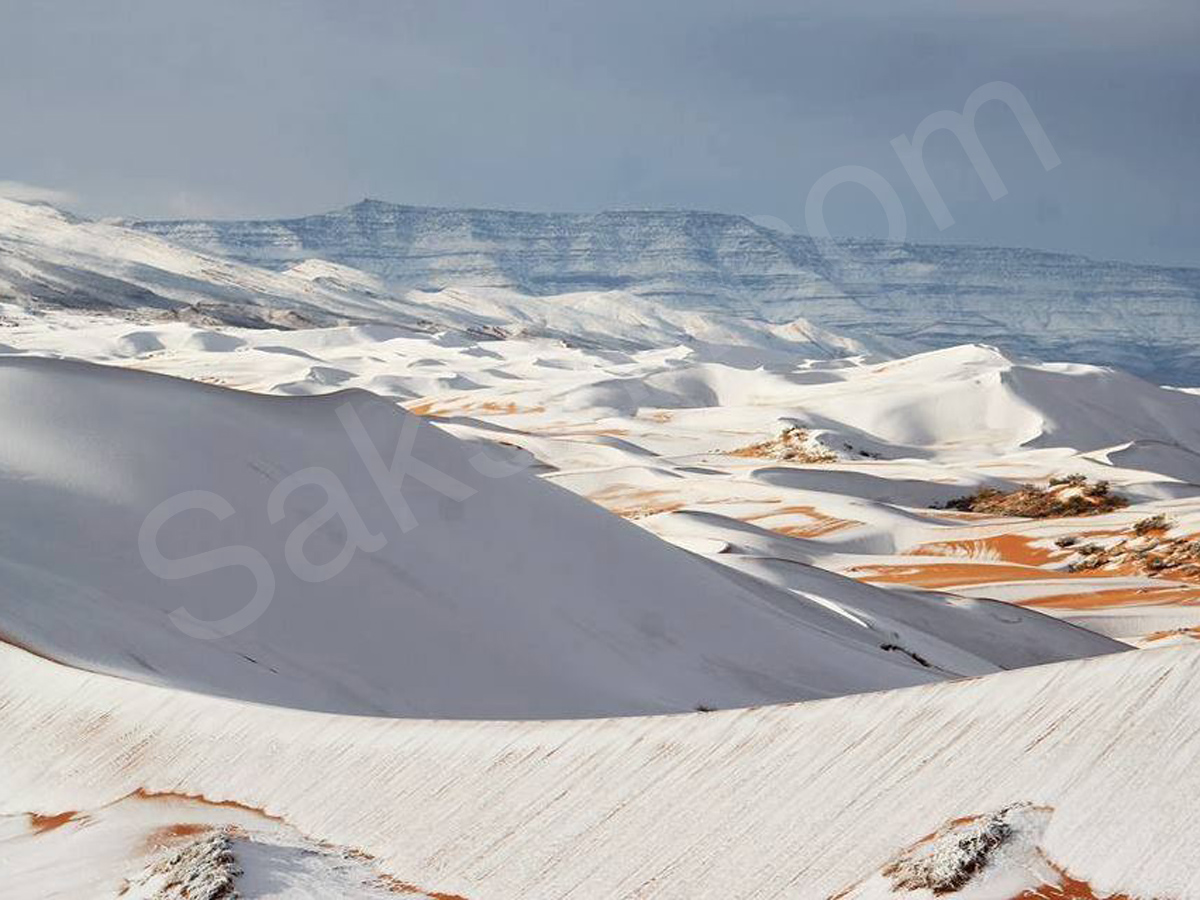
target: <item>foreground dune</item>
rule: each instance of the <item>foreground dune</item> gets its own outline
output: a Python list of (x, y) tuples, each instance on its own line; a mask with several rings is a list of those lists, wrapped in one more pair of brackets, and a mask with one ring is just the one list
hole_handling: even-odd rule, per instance
[[(280, 709), (174, 691), (63, 667), (11, 648), (0, 648), (0, 758), (0, 812), (44, 816), (103, 807), (136, 793), (187, 795), (262, 810), (312, 839), (368, 853), (399, 880), (470, 898), (555, 897), (828, 897), (867, 881), (900, 853), (955, 818), (988, 816), (1015, 805), (1043, 810), (1022, 837), (1044, 858), (1103, 897), (1120, 892), (1138, 898), (1200, 898), (1200, 875), (1190, 821), (1200, 797), (1200, 774), (1191, 751), (1200, 737), (1200, 651), (1179, 647), (1062, 663), (964, 681), (794, 705), (661, 717), (546, 722), (392, 721)], [(1037, 872), (1012, 868), (1001, 855), (968, 883), (960, 897), (1006, 900), (1036, 886)], [(16, 884), (5, 896), (46, 897), (35, 885)]]

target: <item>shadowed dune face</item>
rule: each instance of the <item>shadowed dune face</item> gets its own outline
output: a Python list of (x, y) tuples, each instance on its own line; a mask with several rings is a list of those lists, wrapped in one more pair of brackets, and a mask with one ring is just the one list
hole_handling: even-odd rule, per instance
[[(23, 424), (0, 448), (0, 499), (7, 510), (23, 510), (21, 546), (4, 545), (0, 563), (15, 593), (0, 595), (0, 617), (19, 626), (19, 641), (57, 660), (185, 688), (302, 708), (365, 714), (500, 718), (620, 715), (784, 701), (939, 681), (940, 673), (881, 649), (874, 635), (846, 628), (835, 613), (815, 607), (787, 607), (790, 596), (771, 586), (733, 577), (519, 468), (499, 474), (478, 459), (482, 451), (364, 392), (297, 398), (264, 397), (135, 372), (43, 359), (0, 360), (0, 417)], [(226, 517), (174, 516), (153, 535), (158, 554), (169, 561), (241, 547), (277, 580), (276, 596), (244, 624), (213, 641), (198, 640), (176, 625), (175, 609), (200, 622), (228, 621), (246, 601), (245, 564), (218, 566), (190, 577), (162, 578), (139, 560), (139, 532), (163, 502), (198, 489), (217, 495), (234, 509)], [(346, 561), (330, 577), (306, 577), (296, 566), (292, 536), (308, 528), (314, 510), (287, 493), (272, 519), (280, 484), (315, 467), (332, 474), (378, 544), (372, 549), (352, 544), (340, 518), (325, 517), (301, 548), (302, 555), (340, 553)], [(418, 429), (410, 456), (440, 472), (441, 481), (406, 476), (402, 495), (416, 526), (404, 528), (343, 421), (352, 416), (373, 452), (391, 457), (410, 426)], [(92, 456), (64, 452), (76, 433), (87, 435)], [(445, 647), (454, 647), (455, 665), (446, 666)], [(92, 627), (59, 628), (73, 618)], [(461, 495), (447, 496), (447, 479)]]

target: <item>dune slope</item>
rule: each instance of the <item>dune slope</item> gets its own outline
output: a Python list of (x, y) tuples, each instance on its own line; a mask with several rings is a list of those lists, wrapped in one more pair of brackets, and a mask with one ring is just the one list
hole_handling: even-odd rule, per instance
[[(545, 717), (680, 711), (869, 691), (1120, 649), (1121, 645), (1031, 613), (998, 617), (980, 603), (939, 614), (927, 604), (815, 571), (798, 582), (818, 593), (785, 590), (705, 562), (543, 480), (478, 444), (463, 442), (361, 390), (301, 398), (266, 397), (159, 376), (56, 360), (10, 357), (0, 361), (0, 416), (7, 437), (0, 447), (0, 505), (5, 511), (0, 557), (0, 627), (10, 640), (74, 665), (174, 686), (287, 705), (342, 712), (449, 717)], [(390, 475), (384, 470), (407, 438), (412, 449)], [(864, 591), (876, 606), (871, 614), (852, 613)]]
[[(870, 882), (898, 856), (957, 819), (998, 817), (1006, 808), (1029, 809), (1011, 853), (997, 854), (950, 899), (1003, 900), (1041, 896), (1200, 898), (1200, 869), (1188, 821), (1200, 798), (1200, 780), (1191, 750), (1197, 743), (1200, 655), (1193, 647), (1146, 651), (1026, 669), (979, 679), (795, 705), (675, 716), (546, 723), (389, 721), (276, 709), (176, 692), (68, 669), (1, 647), (0, 813), (120, 813), (109, 805), (138, 793), (235, 804), (224, 814), (236, 822), (248, 807), (281, 820), (309, 838), (366, 852), (400, 880), (471, 900), (528, 896), (562, 898), (831, 897), (848, 888), (870, 898)], [(1094, 887), (1094, 894), (1023, 894), (1061, 871)], [(142, 871), (143, 861), (102, 858), (104, 867)], [(37, 844), (2, 843), (16, 863)], [(35, 882), (15, 892), (22, 899), (44, 896)], [(196, 813), (180, 812), (176, 821), (192, 822)]]

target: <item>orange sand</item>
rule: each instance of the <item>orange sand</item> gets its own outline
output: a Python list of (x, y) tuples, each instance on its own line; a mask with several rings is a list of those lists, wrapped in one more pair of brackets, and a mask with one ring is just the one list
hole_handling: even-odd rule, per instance
[(930, 588), (943, 588), (1025, 580), (1068, 579), (1081, 575), (1020, 565), (1000, 563), (966, 563), (860, 566), (847, 570), (854, 576), (869, 582), (902, 584)]
[(742, 517), (742, 521), (753, 522), (789, 515), (802, 515), (810, 519), (808, 523), (766, 525), (768, 529), (776, 533), (799, 538), (814, 538), (833, 533), (862, 524), (858, 521), (841, 519), (827, 515), (810, 506), (797, 505), (784, 507), (753, 515)]
[(78, 811), (66, 811), (58, 814), (48, 815), (29, 814), (30, 826), (33, 831), (38, 834), (46, 833), (57, 829), (78, 818)]
[(1190, 605), (1200, 603), (1200, 589), (1192, 587), (1168, 587), (1164, 586), (1085, 591), (1076, 593), (1057, 594), (1021, 601), (1019, 605), (1026, 606), (1069, 609), (1090, 609), (1129, 606)]
[(1047, 548), (1034, 547), (1034, 538), (1018, 534), (1003, 534), (984, 538), (948, 541), (921, 545), (911, 552), (916, 556), (951, 556), (975, 559), (996, 559), (1025, 566), (1043, 566), (1067, 555)]

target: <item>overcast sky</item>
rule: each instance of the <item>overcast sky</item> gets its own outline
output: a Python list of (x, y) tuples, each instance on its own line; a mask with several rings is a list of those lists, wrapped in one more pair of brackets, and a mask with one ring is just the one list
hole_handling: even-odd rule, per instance
[[(415, 204), (580, 211), (671, 206), (739, 212), (804, 231), (804, 201), (815, 180), (840, 165), (868, 166), (892, 184), (904, 204), (910, 240), (989, 243), (1081, 251), (1095, 256), (1200, 265), (1200, 4), (1193, 0), (1042, 0), (807, 2), (775, 0), (559, 0), (555, 2), (434, 0), (47, 2), (0, 2), (0, 191), (30, 194), (45, 191), (85, 214), (157, 217), (274, 217), (320, 211), (371, 197)], [(1010, 112), (993, 102), (979, 112), (978, 131), (1010, 193), (993, 202), (954, 136), (940, 131), (926, 144), (926, 163), (956, 222), (939, 231), (889, 143), (940, 109), (960, 110), (974, 88), (1000, 79), (1021, 89), (1063, 163), (1045, 172)], [(825, 218), (833, 234), (886, 235), (884, 212), (865, 187), (844, 184), (828, 195)]]

